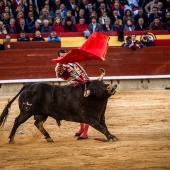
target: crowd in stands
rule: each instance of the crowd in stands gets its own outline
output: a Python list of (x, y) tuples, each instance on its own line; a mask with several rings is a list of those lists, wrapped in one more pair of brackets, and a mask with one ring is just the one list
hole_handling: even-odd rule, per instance
[(118, 31), (119, 37), (121, 39), (123, 31), (144, 30), (170, 30), (170, 0), (0, 0), (0, 34), (6, 34), (21, 33), (22, 30), (26, 33), (34, 33), (38, 31), (41, 33), (45, 33), (55, 31), (56, 33), (61, 32), (80, 32), (88, 30), (92, 33), (92, 32), (97, 31)]

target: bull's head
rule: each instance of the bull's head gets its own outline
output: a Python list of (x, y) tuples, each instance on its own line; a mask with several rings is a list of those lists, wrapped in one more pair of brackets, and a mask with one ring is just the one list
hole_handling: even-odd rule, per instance
[(101, 67), (102, 72), (98, 79), (98, 80), (93, 81), (92, 83), (91, 81), (87, 89), (86, 84), (85, 86), (84, 97), (88, 97), (90, 94), (93, 95), (94, 95), (100, 98), (106, 97), (107, 98), (114, 94), (116, 92), (115, 90), (117, 87), (117, 85), (110, 84), (110, 85), (102, 83), (104, 82), (102, 81), (105, 74), (105, 70), (102, 68)]

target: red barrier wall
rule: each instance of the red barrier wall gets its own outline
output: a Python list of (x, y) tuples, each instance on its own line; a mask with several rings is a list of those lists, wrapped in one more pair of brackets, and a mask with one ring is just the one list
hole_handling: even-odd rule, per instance
[[(146, 47), (133, 51), (130, 49), (119, 47), (109, 47), (108, 52), (106, 57), (106, 61), (89, 60), (84, 62), (80, 63), (84, 68), (87, 72), (89, 76), (98, 76), (100, 73), (100, 68), (104, 68), (106, 71), (106, 76), (122, 76), (145, 75), (166, 75), (170, 74), (170, 52), (169, 47)], [(55, 78), (54, 66), (57, 65), (50, 60), (57, 57), (57, 53), (58, 49), (50, 49), (40, 49), (24, 50), (5, 50), (0, 52), (0, 80), (14, 79), (37, 78)]]

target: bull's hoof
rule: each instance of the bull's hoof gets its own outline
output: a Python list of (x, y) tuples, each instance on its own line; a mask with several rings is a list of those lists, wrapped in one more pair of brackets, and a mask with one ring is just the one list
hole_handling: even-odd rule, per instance
[(82, 137), (80, 136), (76, 139), (79, 140), (83, 140), (88, 139), (88, 135), (87, 137)]
[(50, 138), (46, 138), (46, 141), (48, 142), (52, 142), (54, 141)]
[(98, 140), (102, 142), (108, 142), (108, 139), (104, 138), (95, 138), (93, 139)]

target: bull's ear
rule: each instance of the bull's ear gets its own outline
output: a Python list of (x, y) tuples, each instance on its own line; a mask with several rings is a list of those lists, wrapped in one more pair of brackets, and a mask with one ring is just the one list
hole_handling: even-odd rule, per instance
[(84, 93), (84, 97), (88, 97), (90, 94), (90, 90), (86, 90)]

